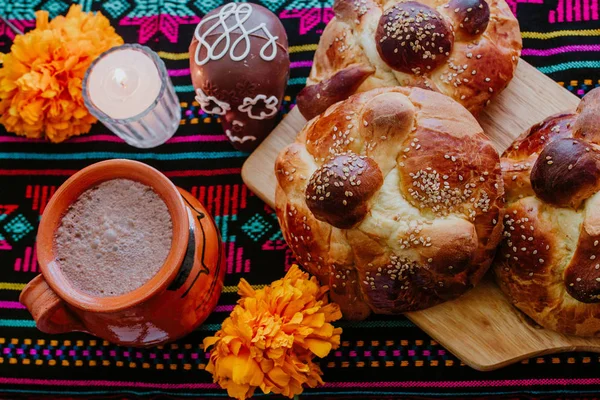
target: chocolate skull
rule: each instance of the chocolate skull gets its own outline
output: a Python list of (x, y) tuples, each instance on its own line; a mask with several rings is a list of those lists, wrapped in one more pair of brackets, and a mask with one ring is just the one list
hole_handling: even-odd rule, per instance
[(246, 3), (229, 3), (206, 14), (197, 27), (190, 48), (190, 68), (197, 101), (205, 113), (220, 115), (225, 133), (235, 148), (244, 151), (253, 151), (273, 128), (275, 123), (275, 117), (280, 106), (287, 83), (290, 65), (286, 32), (279, 19), (271, 12), (262, 6)]

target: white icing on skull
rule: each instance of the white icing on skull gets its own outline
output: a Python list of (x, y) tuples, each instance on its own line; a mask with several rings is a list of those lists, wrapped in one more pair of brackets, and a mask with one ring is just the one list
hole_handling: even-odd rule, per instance
[[(227, 129), (226, 130), (225, 132), (230, 141), (235, 142), (243, 143), (249, 140), (254, 141), (256, 140), (256, 137), (251, 135), (243, 136), (244, 137), (233, 136), (231, 130)], [(232, 123), (233, 126), (238, 126), (243, 127), (244, 123), (237, 120), (234, 120)]]
[[(238, 107), (238, 110), (242, 112), (246, 112), (250, 118), (258, 120), (262, 120), (271, 117), (277, 113), (278, 109), (278, 100), (276, 96), (272, 96), (268, 98), (266, 95), (260, 94), (253, 99), (246, 96), (243, 100), (243, 104)], [(254, 109), (259, 101), (264, 102), (264, 108), (269, 111), (260, 110), (257, 114)]]
[[(201, 109), (205, 112), (209, 114), (225, 115), (231, 108), (228, 103), (220, 100), (213, 96), (208, 96), (204, 93), (202, 89), (198, 88), (196, 91), (196, 95), (195, 99), (200, 105)], [(214, 104), (213, 108), (209, 108), (212, 102)]]
[[(250, 35), (255, 32), (262, 30), (268, 39), (261, 49), (260, 56), (264, 61), (271, 61), (277, 56), (277, 46), (276, 41), (278, 37), (272, 35), (264, 23), (247, 30), (244, 24), (250, 17), (253, 11), (252, 5), (244, 3), (231, 3), (222, 7), (218, 14), (213, 15), (203, 19), (197, 26), (194, 34), (198, 42), (195, 54), (195, 62), (201, 66), (212, 60), (219, 60), (229, 52), (230, 60), (237, 61), (244, 60), (250, 52), (251, 47), (250, 40)], [(206, 41), (206, 38), (219, 27), (222, 27), (223, 31), (212, 44)], [(241, 36), (231, 43), (230, 33), (237, 29), (241, 30)], [(226, 21), (230, 16), (234, 16), (235, 22), (232, 26), (228, 26)], [(201, 36), (200, 32), (200, 28), (212, 22), (213, 23)], [(200, 60), (200, 53), (202, 48), (206, 48), (206, 56)], [(236, 48), (241, 45), (241, 55), (236, 56)], [(222, 49), (218, 54), (216, 50), (224, 40), (224, 45)], [(270, 54), (266, 54), (270, 49)]]

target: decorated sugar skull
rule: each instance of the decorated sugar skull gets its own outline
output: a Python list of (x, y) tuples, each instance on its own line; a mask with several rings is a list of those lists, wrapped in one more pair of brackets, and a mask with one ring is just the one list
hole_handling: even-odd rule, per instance
[(275, 117), (280, 107), (289, 74), (289, 62), (287, 36), (283, 26), (277, 17), (264, 7), (255, 4), (243, 3), (230, 3), (207, 13), (197, 27), (190, 48), (190, 61), (192, 81), (195, 89), (197, 101), (204, 112), (220, 116), (224, 131), (234, 147), (244, 151), (254, 150), (273, 128), (275, 123)]

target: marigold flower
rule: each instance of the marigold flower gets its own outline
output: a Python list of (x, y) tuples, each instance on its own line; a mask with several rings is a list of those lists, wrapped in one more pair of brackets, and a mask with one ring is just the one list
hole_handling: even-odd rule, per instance
[(238, 293), (242, 297), (214, 337), (207, 337), (204, 341), (205, 350), (213, 346), (206, 370), (213, 374), (214, 381), (227, 390), (230, 396), (241, 400), (251, 397), (258, 386), (265, 393), (271, 392), (289, 397), (302, 393), (304, 384), (313, 387), (323, 383), (319, 366), (312, 361), (314, 357), (326, 357), (330, 350), (339, 348), (341, 328), (335, 328), (330, 322), (340, 319), (342, 315), (337, 304), (328, 302), (326, 294), (329, 287), (320, 287), (316, 278), (302, 271), (294, 264), (283, 278), (260, 290), (253, 290), (246, 280), (241, 279)]
[(115, 46), (123, 44), (123, 40), (110, 25), (109, 20), (99, 13), (84, 13), (80, 5), (72, 5), (66, 16), (60, 16), (48, 22), (48, 11), (36, 11), (36, 28), (28, 33), (16, 37), (9, 54), (0, 54), (0, 63), (4, 64), (0, 70), (0, 123), (4, 125), (7, 131), (31, 138), (47, 138), (53, 142), (60, 142), (71, 136), (89, 132), (91, 126), (96, 120), (85, 107), (82, 96), (82, 83), (84, 75), (91, 62), (103, 52)]

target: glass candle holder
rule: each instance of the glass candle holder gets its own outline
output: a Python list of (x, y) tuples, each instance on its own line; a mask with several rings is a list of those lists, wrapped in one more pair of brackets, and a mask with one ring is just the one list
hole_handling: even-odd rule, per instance
[(102, 53), (90, 66), (86, 72), (83, 83), (83, 96), (85, 105), (94, 116), (114, 133), (130, 145), (140, 148), (151, 148), (162, 144), (172, 137), (180, 124), (181, 112), (178, 99), (164, 63), (157, 54), (147, 47), (136, 44), (125, 44)]

